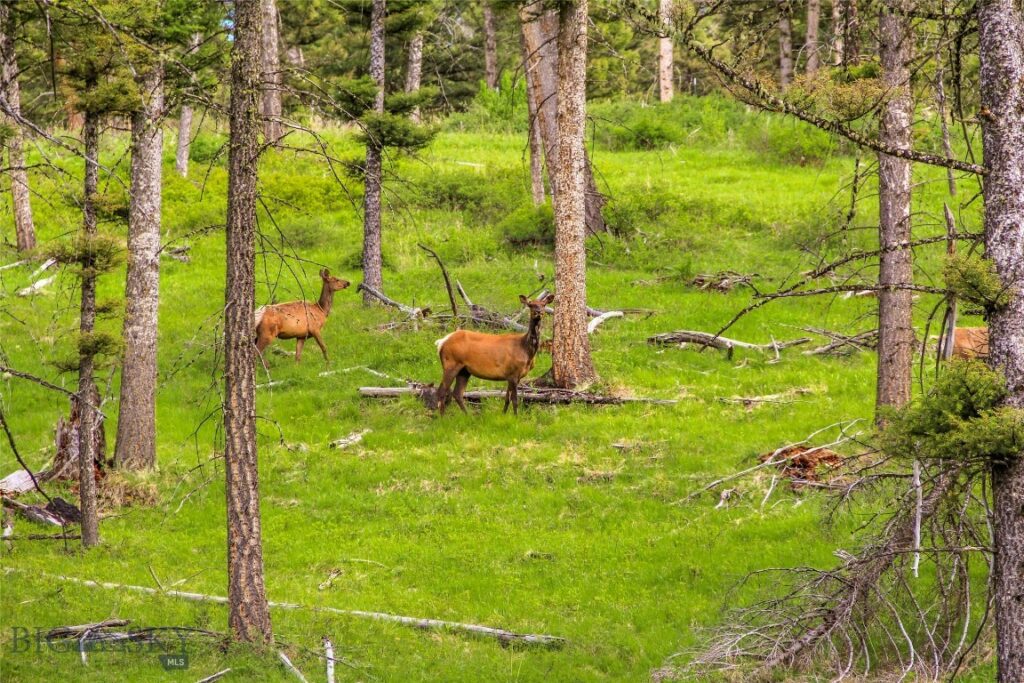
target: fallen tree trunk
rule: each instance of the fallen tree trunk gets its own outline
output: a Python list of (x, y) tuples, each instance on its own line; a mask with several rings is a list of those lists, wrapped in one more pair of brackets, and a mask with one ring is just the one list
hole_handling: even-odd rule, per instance
[[(565, 638), (541, 634), (525, 634), (487, 626), (434, 619), (403, 616), (386, 613), (360, 610), (349, 610), (323, 606), (311, 607), (289, 602), (268, 601), (268, 605), (273, 608), (295, 610), (305, 610), (350, 616), (401, 624), (425, 630), (444, 630), (468, 633), (495, 638), (504, 643), (514, 643), (552, 647), (560, 647), (566, 643)], [(35, 573), (37, 577), (72, 583), (85, 586), (114, 590), (139, 592), (154, 595), (161, 595), (199, 602), (228, 603), (228, 597), (173, 590), (163, 590), (142, 586), (95, 581), (62, 575)], [(24, 571), (13, 567), (4, 568), (4, 573)]]
[[(659, 405), (675, 405), (677, 400), (628, 397), (619, 397), (553, 388), (519, 387), (518, 396), (521, 401), (548, 404), (585, 403), (595, 405), (618, 405), (628, 403), (647, 403)], [(432, 384), (409, 383), (406, 387), (359, 387), (360, 396), (371, 398), (394, 398), (411, 395), (423, 399), (427, 402), (432, 401), (436, 390)], [(464, 398), (471, 401), (479, 401), (489, 398), (505, 398), (506, 390), (472, 390), (464, 392)]]
[(357, 285), (357, 292), (364, 292), (388, 306), (396, 308), (414, 318), (425, 318), (430, 312), (430, 308), (421, 308), (413, 307), (397, 302), (373, 287), (364, 283)]
[(764, 344), (755, 344), (719, 336), (704, 332), (684, 330), (654, 335), (648, 338), (648, 343), (662, 345), (670, 345), (693, 344), (703, 347), (710, 347), (731, 352), (734, 348), (752, 349), (760, 351), (775, 351), (811, 342), (811, 338), (805, 337), (787, 341)]
[(68, 522), (56, 514), (47, 510), (43, 506), (35, 505), (27, 505), (13, 500), (9, 498), (3, 497), (2, 502), (3, 506), (13, 510), (28, 519), (44, 525), (48, 525), (64, 527)]

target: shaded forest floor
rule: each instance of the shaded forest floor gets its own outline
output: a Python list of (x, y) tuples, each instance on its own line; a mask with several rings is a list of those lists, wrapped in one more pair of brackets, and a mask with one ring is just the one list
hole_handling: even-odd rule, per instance
[[(871, 249), (875, 236), (870, 182), (848, 231), (823, 244), (816, 239), (846, 222), (853, 158), (826, 153), (811, 159), (737, 141), (730, 126), (710, 135), (701, 123), (651, 151), (600, 137), (592, 156), (612, 200), (607, 211), (614, 233), (590, 240), (589, 300), (594, 308), (653, 308), (655, 316), (608, 320), (591, 337), (602, 392), (679, 400), (675, 405), (526, 407), (516, 419), (494, 401), (440, 420), (411, 398), (389, 401), (359, 399), (358, 386), (394, 384), (365, 370), (430, 382), (441, 376), (433, 342), (451, 330), (434, 326), (380, 331), (398, 312), (361, 306), (356, 290), (361, 233), (359, 185), (318, 157), (286, 149), (267, 154), (262, 163), (258, 303), (318, 296), (320, 264), (354, 284), (338, 294), (325, 329), (329, 366), (312, 343), (296, 365), (293, 342), (276, 342), (258, 392), (265, 570), (270, 600), (478, 623), (568, 639), (562, 650), (504, 648), (493, 641), (301, 610), (272, 611), (275, 633), (309, 680), (322, 679), (320, 637), (328, 634), (351, 667), (339, 666), (338, 680), (644, 680), (672, 654), (698, 645), (701, 628), (719, 623), (739, 578), (765, 566), (834, 565), (833, 549), (853, 547), (857, 512), (828, 527), (822, 521), (823, 494), (778, 486), (764, 505), (770, 475), (741, 484), (730, 505), (716, 508), (717, 494), (680, 504), (701, 483), (757, 463), (756, 457), (838, 421), (872, 417), (874, 358), (867, 352), (840, 358), (803, 356), (799, 347), (774, 355), (653, 347), (644, 342), (652, 334), (679, 329), (715, 331), (751, 299), (746, 286), (724, 294), (689, 285), (693, 276), (727, 269), (758, 274), (758, 287), (769, 291), (819, 263), (811, 251), (835, 255), (844, 243)], [(13, 653), (13, 626), (47, 627), (125, 617), (139, 626), (184, 626), (226, 631), (225, 606), (56, 583), (42, 573), (182, 590), (220, 595), (226, 592), (224, 498), (216, 340), (223, 293), (225, 176), (222, 133), (200, 134), (189, 179), (175, 175), (170, 134), (165, 153), (164, 226), (168, 236), (191, 246), (191, 263), (162, 260), (158, 472), (109, 476), (100, 547), (84, 555), (54, 542), (18, 542), (0, 551), (0, 663), (4, 680), (194, 680), (231, 666), (227, 680), (291, 680), (275, 657), (192, 644), (188, 671), (164, 671), (155, 654), (93, 653), (86, 668), (74, 652)], [(476, 303), (505, 312), (552, 279), (550, 211), (532, 209), (522, 134), (462, 131), (452, 124), (418, 159), (399, 160), (388, 186), (385, 219), (385, 289), (392, 298), (441, 311), (448, 305), (438, 267), (416, 243), (436, 249)], [(78, 296), (70, 272), (33, 298), (17, 297), (36, 264), (0, 272), (0, 348), (10, 365), (72, 387), (74, 377), (57, 369), (73, 355)], [(742, 320), (728, 335), (757, 344), (800, 337), (806, 325), (856, 333), (873, 325), (871, 299), (835, 297), (779, 301)], [(58, 394), (5, 377), (0, 391), (20, 448), (32, 466), (42, 467), (53, 454), (53, 426), (68, 404)], [(77, 231), (80, 164), (65, 158), (67, 176), (36, 176), (36, 214), (42, 242), (65, 238)], [(944, 175), (918, 169), (921, 235), (940, 234)], [(806, 133), (799, 124), (740, 112), (763, 140), (789, 144)], [(109, 182), (106, 231), (123, 235), (124, 189)], [(939, 278), (942, 244), (918, 253), (919, 281)], [(355, 158), (360, 150), (345, 132), (327, 134), (338, 159)], [(126, 172), (123, 138), (108, 138), (103, 161)], [(123, 297), (123, 272), (101, 280), (100, 299)], [(781, 402), (744, 406), (721, 398), (786, 394)], [(339, 451), (330, 441), (368, 429), (361, 443)], [(0, 476), (18, 467), (5, 443), (0, 449)], [(919, 334), (935, 300), (924, 296), (917, 301)], [(108, 444), (113, 447), (115, 399), (106, 405)], [(47, 531), (18, 518), (16, 533)], [(545, 372), (551, 357), (541, 355), (532, 377)], [(973, 207), (963, 219), (978, 229)], [(17, 260), (6, 248), (0, 265)], [(119, 320), (100, 322), (117, 333)]]

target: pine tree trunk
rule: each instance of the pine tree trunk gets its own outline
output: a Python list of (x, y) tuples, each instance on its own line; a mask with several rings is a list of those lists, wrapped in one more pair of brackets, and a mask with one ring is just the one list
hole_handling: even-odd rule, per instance
[(820, 23), (820, 0), (808, 0), (805, 50), (807, 55), (806, 72), (809, 76), (816, 73), (820, 67), (819, 33)]
[(228, 210), (226, 250), (227, 257), (224, 332), (225, 356), (225, 389), (224, 406), (228, 563), (229, 627), (235, 640), (265, 643), (272, 639), (271, 622), (264, 588), (255, 414), (255, 349), (253, 341), (253, 324), (255, 289), (255, 219), (260, 127), (261, 51), (262, 12), (259, 0), (236, 0), (231, 72)]
[[(531, 185), (531, 197), (535, 206), (541, 206), (545, 201), (545, 195), (543, 161), (543, 145), (540, 134), (540, 126), (533, 88), (532, 80), (528, 73), (524, 80), (525, 84), (528, 118), (528, 128), (529, 158)], [(525, 35), (521, 27), (520, 34), (523, 65), (525, 70), (531, 62)]]
[(856, 65), (860, 60), (860, 30), (857, 0), (843, 0), (844, 6), (844, 46), (843, 65)]
[(485, 82), (490, 89), (497, 89), (498, 85), (497, 46), (496, 30), (494, 10), (490, 1), (486, 0), (483, 4), (484, 50), (485, 64)]
[[(528, 59), (526, 67), (527, 77), (530, 81), (530, 93), (536, 113), (534, 118), (537, 122), (553, 197), (558, 194), (557, 175), (553, 170), (558, 167), (559, 143), (559, 129), (556, 117), (556, 106), (559, 88), (557, 39), (559, 31), (559, 14), (555, 11), (544, 11), (544, 3), (537, 1), (520, 9), (520, 15)], [(607, 199), (597, 190), (592, 167), (584, 149), (586, 163), (583, 172), (586, 185), (586, 228), (593, 233), (602, 232), (607, 230), (601, 211)]]
[[(890, 406), (899, 407), (910, 401), (914, 334), (912, 326), (912, 298), (910, 290), (897, 288), (912, 284), (912, 250), (906, 246), (911, 241), (911, 163), (905, 159), (879, 154), (879, 241), (881, 249), (879, 279), (879, 327), (876, 407)], [(881, 66), (889, 97), (883, 107), (879, 137), (884, 144), (910, 149), (913, 106), (911, 95), (909, 63), (911, 58), (912, 37), (909, 19), (899, 6), (882, 10), (879, 25)]]
[(280, 120), (282, 114), (281, 91), (283, 80), (280, 68), (279, 50), (278, 15), (276, 0), (262, 0), (262, 18), (263, 24), (262, 47), (263, 96), (261, 113), (264, 120), (264, 134), (267, 142), (276, 143), (282, 135)]
[[(22, 128), (12, 118), (6, 121), (13, 129), (11, 137), (7, 141), (9, 169), (7, 174), (10, 178), (17, 248), (20, 252), (35, 248), (36, 242), (27, 172), (24, 167), (23, 136)], [(8, 106), (13, 113), (20, 114), (20, 90), (14, 38), (14, 23), (9, 4), (0, 2), (0, 94), (4, 95)], [(8, 117), (0, 117), (0, 123)]]
[(833, 0), (832, 5), (831, 22), (832, 40), (831, 44), (832, 54), (832, 64), (838, 66), (844, 64), (844, 50), (845, 46), (844, 37), (844, 19), (845, 15), (844, 0)]
[[(406, 73), (405, 90), (406, 93), (413, 93), (418, 92), (421, 86), (422, 63), (424, 39), (424, 35), (421, 31), (417, 31), (410, 41), (408, 49), (408, 56)], [(421, 123), (421, 116), (419, 107), (416, 107), (411, 113), (410, 118), (415, 123)]]
[(588, 0), (575, 0), (561, 4), (558, 37), (558, 76), (557, 121), (559, 133), (559, 164), (553, 168), (557, 178), (554, 205), (556, 228), (555, 251), (555, 279), (557, 302), (555, 308), (552, 353), (552, 378), (555, 386), (572, 388), (589, 383), (596, 377), (591, 357), (586, 315), (586, 259), (585, 172), (587, 161), (585, 154), (586, 80)]
[[(1011, 295), (1009, 305), (995, 311), (990, 318), (990, 363), (1005, 373), (1010, 393), (1009, 405), (1024, 410), (1024, 192), (1024, 87), (1024, 12), (1015, 0), (984, 0), (978, 4), (981, 106), (981, 119), (985, 163), (989, 170), (984, 183), (986, 252)], [(993, 504), (995, 622), (997, 638), (998, 679), (1001, 683), (1024, 682), (1024, 451), (1009, 462), (992, 466)]]
[[(659, 80), (659, 96), (661, 102), (668, 102), (672, 101), (674, 93), (673, 68), (674, 64), (673, 39), (669, 34), (659, 38), (659, 62), (658, 66)], [(672, 0), (660, 0), (659, 15), (667, 30), (671, 27)]]
[[(94, 358), (92, 352), (87, 351), (79, 355), (79, 379), (77, 396), (80, 418), (79, 445), (79, 485), (81, 516), (81, 540), (84, 548), (95, 546), (99, 543), (97, 500), (94, 463), (95, 455), (95, 432), (99, 422), (95, 408), (98, 400), (98, 393), (94, 379)], [(97, 113), (86, 113), (83, 129), (84, 152), (86, 156), (83, 196), (83, 236), (86, 241), (97, 236), (97, 219), (94, 201), (98, 185), (99, 123)], [(96, 272), (85, 262), (81, 279), (80, 334), (83, 340), (93, 333), (96, 311)]]
[(779, 51), (780, 85), (784, 90), (792, 83), (794, 71), (792, 49), (792, 33), (791, 8), (789, 0), (783, 0), (779, 3), (780, 15), (778, 29)]
[[(186, 100), (181, 107), (178, 130), (175, 161), (175, 169), (182, 177), (187, 177), (190, 157), (191, 133), (191, 128), (193, 116), (193, 109)], [(198, 49), (201, 39), (201, 34), (197, 33), (192, 36), (190, 43), (190, 50)]]
[[(364, 214), (364, 235), (362, 259), (363, 282), (378, 291), (382, 289), (382, 225), (381, 208), (382, 186), (382, 148), (378, 140), (370, 139), (367, 143), (365, 171)], [(385, 74), (385, 23), (386, 13), (385, 0), (373, 0), (371, 13), (370, 74), (378, 89), (373, 110), (382, 114), (384, 110)], [(365, 290), (363, 296), (364, 305), (369, 305), (377, 301)]]
[(131, 197), (129, 211), (128, 244), (128, 262), (125, 294), (124, 345), (115, 458), (117, 468), (136, 470), (153, 468), (156, 461), (156, 404), (162, 163), (163, 67), (158, 65), (140, 81), (144, 104), (132, 116)]

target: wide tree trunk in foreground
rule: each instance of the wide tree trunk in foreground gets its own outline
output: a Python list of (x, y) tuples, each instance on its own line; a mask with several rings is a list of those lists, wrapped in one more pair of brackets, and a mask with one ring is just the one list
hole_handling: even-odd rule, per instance
[(807, 21), (805, 45), (805, 49), (807, 57), (806, 68), (806, 74), (811, 75), (816, 73), (821, 66), (819, 43), (820, 13), (820, 0), (808, 0), (807, 15)]
[(791, 8), (789, 0), (782, 0), (779, 4), (780, 16), (778, 24), (779, 59), (779, 79), (780, 85), (784, 90), (792, 83), (794, 72), (792, 48), (792, 31)]
[(127, 469), (148, 469), (156, 464), (156, 402), (162, 166), (163, 67), (157, 65), (141, 79), (142, 105), (132, 116), (131, 171), (131, 196), (129, 209), (128, 250), (123, 336), (124, 342), (115, 461), (117, 467)]
[[(984, 181), (986, 253), (1011, 295), (1009, 305), (995, 311), (990, 318), (990, 363), (1005, 373), (1010, 393), (1009, 405), (1024, 410), (1024, 191), (1024, 18), (1020, 4), (1014, 0), (983, 0), (977, 5), (981, 64), (981, 119), (985, 162), (989, 172)], [(998, 679), (1003, 683), (1024, 681), (1024, 451), (1007, 463), (993, 465), (994, 600), (997, 643)]]
[[(905, 287), (912, 283), (912, 250), (907, 246), (911, 239), (911, 163), (905, 159), (879, 153), (879, 240), (881, 249), (879, 279), (879, 326), (876, 407), (890, 406), (899, 407), (910, 401), (914, 334), (912, 326), (912, 295)], [(909, 18), (902, 12), (883, 10), (880, 17), (880, 53), (883, 76), (889, 95), (882, 112), (880, 138), (885, 144), (900, 148), (910, 149), (913, 105), (910, 89), (911, 32)]]
[[(405, 86), (405, 93), (414, 93), (420, 90), (421, 82), (424, 35), (422, 31), (417, 31), (409, 42)], [(418, 106), (410, 114), (411, 120), (416, 123), (421, 123), (421, 114)]]
[(280, 66), (279, 50), (278, 13), (276, 0), (262, 0), (262, 20), (263, 24), (262, 47), (263, 96), (261, 113), (264, 120), (264, 134), (267, 142), (274, 143), (281, 138), (282, 131), (280, 120), (282, 112), (281, 91), (283, 81)]
[(558, 90), (557, 115), (559, 153), (557, 166), (549, 166), (555, 175), (557, 191), (554, 198), (556, 228), (555, 251), (555, 280), (557, 301), (555, 306), (552, 354), (552, 378), (555, 386), (572, 388), (589, 382), (595, 378), (587, 330), (586, 293), (586, 260), (585, 171), (587, 164), (585, 153), (587, 31), (588, 15), (588, 0), (575, 0), (561, 5), (558, 38)]
[[(557, 11), (546, 11), (543, 2), (535, 2), (522, 8), (520, 14), (528, 59), (526, 70), (530, 85), (529, 93), (532, 98), (541, 139), (553, 197), (558, 194), (557, 175), (553, 169), (558, 168), (559, 142), (559, 127), (556, 117), (556, 108), (559, 95), (558, 54), (559, 15)], [(601, 211), (607, 199), (598, 191), (593, 174), (593, 169), (584, 149), (585, 166), (582, 170), (586, 188), (586, 228), (593, 233), (605, 231), (606, 227)]]
[[(362, 258), (363, 282), (378, 291), (383, 288), (382, 275), (382, 230), (381, 219), (382, 175), (382, 159), (383, 151), (380, 141), (370, 138), (367, 143), (365, 171), (364, 212), (364, 234)], [(371, 13), (370, 40), (370, 75), (377, 85), (378, 89), (374, 104), (374, 111), (382, 114), (384, 110), (385, 66), (385, 23), (386, 13), (385, 0), (373, 0)], [(362, 298), (365, 305), (369, 305), (376, 300), (365, 290)]]
[(485, 0), (483, 7), (484, 46), (485, 68), (485, 82), (488, 87), (494, 89), (498, 88), (498, 77), (496, 25), (494, 11), (490, 0)]
[[(6, 121), (12, 128), (12, 136), (5, 142), (8, 149), (8, 165), (10, 169), (6, 174), (10, 177), (17, 249), (22, 252), (36, 247), (36, 239), (33, 221), (27, 172), (24, 167), (23, 132), (20, 126), (13, 120)], [(14, 23), (10, 5), (0, 2), (0, 95), (3, 95), (10, 110), (16, 114), (20, 114), (20, 90), (14, 38)], [(0, 117), (1, 122), (8, 117)]]
[(253, 324), (255, 289), (255, 222), (260, 123), (261, 49), (261, 0), (235, 0), (235, 37), (232, 53), (230, 111), (229, 173), (226, 252), (227, 256), (224, 332), (225, 356), (225, 390), (224, 403), (226, 496), (227, 510), (229, 624), (232, 636), (240, 641), (269, 642), (273, 636), (264, 585), (255, 419), (255, 348), (253, 342)]
[[(82, 517), (81, 530), (82, 547), (89, 548), (99, 543), (96, 487), (94, 466), (95, 454), (95, 429), (101, 428), (95, 408), (98, 404), (98, 393), (94, 379), (94, 355), (84, 344), (79, 357), (79, 379), (77, 396), (80, 418), (79, 443), (79, 471), (80, 505)], [(86, 113), (83, 131), (85, 166), (83, 201), (83, 237), (85, 242), (97, 236), (97, 218), (94, 200), (98, 185), (99, 131), (98, 114)], [(83, 263), (81, 280), (80, 333), (83, 340), (93, 333), (96, 314), (96, 274), (90, 263)]]
[[(673, 67), (674, 61), (673, 40), (670, 34), (659, 38), (659, 61), (658, 65), (659, 83), (659, 97), (661, 102), (670, 102), (673, 98), (674, 91), (673, 86)], [(670, 19), (672, 11), (672, 0), (660, 0), (659, 15), (666, 28), (670, 28)]]

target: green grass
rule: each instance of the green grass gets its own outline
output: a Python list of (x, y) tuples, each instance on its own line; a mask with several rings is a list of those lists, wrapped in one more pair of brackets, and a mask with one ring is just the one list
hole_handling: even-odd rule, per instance
[[(592, 338), (601, 389), (680, 401), (674, 406), (528, 407), (515, 419), (494, 402), (440, 420), (412, 400), (372, 401), (357, 397), (358, 386), (389, 384), (360, 367), (432, 382), (440, 375), (433, 342), (444, 328), (379, 332), (393, 311), (362, 308), (354, 288), (338, 293), (325, 333), (335, 373), (328, 376), (316, 346), (307, 345), (301, 365), (287, 355), (269, 354), (274, 385), (258, 390), (260, 464), (266, 580), (270, 600), (454, 620), (566, 637), (564, 650), (506, 649), (491, 641), (313, 612), (273, 610), (274, 632), (310, 681), (323, 678), (316, 652), (325, 633), (354, 668), (339, 668), (339, 680), (644, 680), (672, 654), (698, 646), (701, 628), (719, 624), (738, 578), (767, 566), (832, 565), (834, 548), (855, 546), (854, 519), (823, 525), (820, 494), (778, 488), (762, 509), (768, 479), (740, 483), (736, 505), (715, 510), (716, 496), (677, 505), (697, 484), (748, 466), (761, 454), (839, 420), (872, 418), (874, 358), (868, 353), (844, 358), (806, 357), (792, 349), (777, 364), (758, 353), (724, 354), (650, 347), (646, 336), (675, 329), (715, 330), (750, 300), (743, 289), (725, 295), (694, 290), (672, 275), (730, 269), (761, 274), (764, 288), (776, 286), (815, 264), (800, 248), (840, 224), (847, 207), (843, 189), (853, 161), (839, 157), (800, 167), (724, 139), (638, 151), (600, 146), (592, 154), (613, 198), (609, 210), (617, 233), (590, 242), (589, 300), (597, 308), (655, 308), (653, 317), (608, 321)], [(75, 653), (13, 653), (12, 626), (45, 627), (121, 617), (143, 626), (178, 625), (226, 631), (226, 607), (52, 582), (41, 572), (148, 586), (176, 583), (179, 590), (226, 594), (224, 502), (215, 325), (223, 299), (224, 239), (219, 229), (191, 238), (193, 263), (162, 261), (158, 472), (121, 480), (156, 494), (156, 504), (107, 509), (100, 547), (85, 554), (52, 542), (20, 542), (2, 551), (0, 657), (3, 680), (194, 680), (232, 666), (231, 680), (292, 680), (273, 655), (192, 645), (188, 672), (164, 672), (154, 655), (94, 653), (84, 668)], [(522, 135), (446, 132), (417, 160), (402, 160), (389, 187), (385, 224), (385, 291), (398, 300), (444, 309), (445, 291), (435, 264), (416, 244), (433, 245), (476, 302), (507, 311), (554, 272), (548, 248), (513, 249), (499, 224), (530, 201)], [(261, 190), (274, 219), (260, 211), (265, 250), (258, 258), (258, 302), (317, 296), (319, 263), (358, 283), (360, 216), (322, 159), (281, 150), (264, 157)], [(71, 354), (77, 295), (71, 274), (33, 300), (15, 297), (34, 266), (0, 272), (0, 345), (12, 365), (71, 387), (76, 379), (52, 366)], [(729, 334), (755, 343), (801, 336), (804, 324), (857, 331), (871, 325), (871, 302), (824, 298), (780, 301), (744, 319)], [(165, 163), (164, 226), (173, 237), (223, 222), (226, 178), (222, 160), (210, 170), (196, 162), (187, 181), (174, 175), (169, 143)], [(0, 391), (21, 451), (35, 468), (52, 456), (52, 426), (68, 405), (60, 396), (14, 378), (4, 378)], [(78, 180), (36, 178), (36, 219), (44, 243), (74, 232), (80, 219), (71, 205)], [(918, 168), (922, 234), (941, 234), (941, 225), (924, 225), (941, 210), (943, 174)], [(748, 409), (718, 401), (722, 397), (776, 393), (809, 388), (792, 403)], [(922, 282), (940, 272), (942, 245), (917, 254)], [(371, 429), (361, 444), (346, 450), (328, 450), (328, 442), (360, 429)], [(100, 298), (123, 295), (122, 271), (102, 280)], [(359, 151), (341, 132), (328, 133), (343, 159)], [(0, 475), (18, 467), (5, 443), (0, 449)], [(870, 226), (875, 218), (868, 198), (853, 225)], [(115, 163), (125, 141), (109, 140), (104, 160)], [(107, 404), (107, 438), (115, 435), (116, 400)], [(871, 247), (871, 229), (849, 233), (854, 244)], [(920, 328), (933, 299), (918, 300)], [(334, 569), (341, 572), (328, 589), (317, 588)], [(798, 129), (795, 123), (771, 121), (772, 130)], [(534, 375), (547, 370), (548, 356), (540, 357)], [(38, 530), (18, 519), (17, 533)], [(75, 179), (81, 165), (64, 160)], [(290, 355), (290, 341), (274, 344)], [(116, 319), (100, 324), (118, 332)]]

